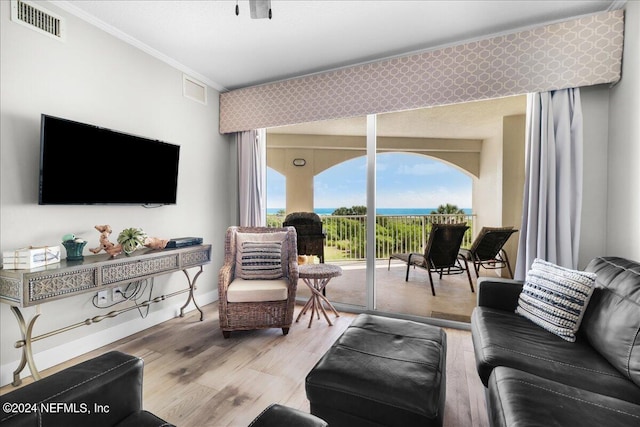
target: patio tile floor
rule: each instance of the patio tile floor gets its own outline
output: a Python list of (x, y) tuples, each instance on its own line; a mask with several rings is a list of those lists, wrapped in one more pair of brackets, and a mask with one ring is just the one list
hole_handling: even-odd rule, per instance
[[(437, 274), (433, 274), (436, 296), (432, 296), (427, 271), (419, 268), (411, 268), (409, 275), (409, 282), (405, 281), (406, 264), (393, 259), (391, 266), (387, 271), (388, 260), (377, 260), (375, 273), (377, 288), (376, 309), (382, 312), (396, 313), (450, 320), (468, 322), (472, 311), (476, 304), (476, 293), (471, 292), (466, 274), (443, 276), (441, 281)], [(330, 262), (341, 266), (343, 270), (342, 276), (333, 278), (327, 286), (327, 297), (334, 303), (346, 304), (364, 307), (366, 302), (365, 286), (366, 282), (366, 265), (364, 261), (351, 261), (347, 262)], [(297, 296), (306, 300), (311, 295), (304, 283), (299, 281)], [(498, 277), (496, 270), (481, 270), (480, 274), (494, 277)], [(472, 269), (471, 274), (474, 289), (477, 289), (477, 280)]]

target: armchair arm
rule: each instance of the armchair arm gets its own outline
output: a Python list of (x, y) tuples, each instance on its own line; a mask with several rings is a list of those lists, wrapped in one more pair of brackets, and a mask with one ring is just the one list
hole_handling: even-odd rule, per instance
[(515, 311), (518, 303), (518, 299), (523, 287), (523, 282), (510, 279), (482, 277), (478, 279), (478, 306), (489, 307), (509, 311)]
[(293, 283), (294, 283), (296, 288), (297, 288), (297, 284), (299, 277), (299, 272), (297, 260), (290, 260), (289, 263), (288, 269), (289, 273), (289, 280)]
[(224, 296), (226, 300), (226, 295), (227, 289), (233, 279), (233, 265), (229, 263), (222, 265), (219, 271), (218, 278), (218, 284), (219, 298), (222, 302)]
[(419, 261), (424, 260), (422, 261), (426, 266), (429, 262), (425, 259), (423, 254), (417, 253), (409, 253), (409, 255), (407, 261), (407, 267), (408, 267), (415, 264), (415, 265), (419, 265), (422, 263), (420, 262), (416, 262), (414, 258), (418, 258)]
[(297, 290), (297, 286), (299, 278), (299, 272), (297, 260), (297, 255), (295, 258), (291, 258), (289, 262), (288, 290), (287, 307), (287, 323), (291, 322), (293, 318), (293, 314), (295, 306), (295, 301)]

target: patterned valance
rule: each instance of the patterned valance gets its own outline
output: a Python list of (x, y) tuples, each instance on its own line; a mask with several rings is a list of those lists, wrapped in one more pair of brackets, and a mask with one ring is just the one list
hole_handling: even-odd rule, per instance
[(549, 25), (529, 30), (453, 46), (279, 82), (235, 90), (220, 95), (220, 132), (224, 133), (308, 122), (443, 105), (572, 87), (577, 87), (614, 82), (620, 79), (623, 44), (624, 10), (616, 10)]

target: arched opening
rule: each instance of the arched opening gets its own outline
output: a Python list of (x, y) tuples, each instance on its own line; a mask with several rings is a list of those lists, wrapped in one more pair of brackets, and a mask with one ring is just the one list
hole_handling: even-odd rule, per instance
[(276, 213), (277, 210), (284, 209), (286, 201), (286, 177), (271, 167), (267, 167), (267, 172), (266, 176), (267, 182), (267, 208), (269, 213)]
[(473, 182), (470, 176), (456, 167), (423, 154), (386, 152), (377, 154), (376, 200), (377, 204), (377, 212), (393, 214), (410, 213), (429, 213), (442, 205), (450, 204), (471, 212), (472, 204)]
[(344, 207), (350, 207), (358, 205), (362, 206), (366, 206), (366, 176), (365, 172), (366, 164), (366, 160), (364, 156), (360, 156), (349, 160), (343, 161), (323, 171), (315, 176), (313, 185), (314, 189), (314, 207), (317, 214), (329, 215), (339, 208)]
[[(405, 282), (403, 265), (388, 262), (390, 254), (400, 249), (418, 253), (422, 251), (432, 223), (451, 220), (456, 222), (465, 221), (472, 227), (473, 223), (473, 176), (460, 167), (422, 153), (384, 151), (376, 155), (376, 199), (375, 232), (377, 281), (376, 306), (382, 311), (432, 317), (452, 316), (451, 310), (436, 307), (430, 300), (429, 288), (419, 273), (409, 282)], [(322, 215), (324, 228), (326, 233), (325, 256), (326, 262), (337, 263), (343, 266), (344, 280), (337, 280), (332, 290), (332, 299), (341, 303), (356, 306), (363, 306), (363, 281), (357, 278), (363, 276), (365, 253), (364, 237), (369, 226), (366, 216), (366, 157), (360, 156), (346, 160), (326, 169), (314, 177), (314, 204), (316, 213)], [(473, 305), (473, 295), (467, 295), (468, 288), (460, 287), (466, 292), (458, 301), (458, 306)], [(453, 207), (452, 213), (465, 212), (462, 216), (437, 214), (443, 206)], [(473, 238), (471, 227), (464, 243), (469, 244)], [(459, 311), (466, 314), (467, 306)], [(451, 287), (456, 293), (459, 286)], [(450, 290), (442, 290), (443, 295)]]
[[(412, 211), (416, 212), (431, 211), (444, 204), (453, 204), (462, 209), (472, 210), (473, 179), (471, 174), (454, 165), (427, 155), (402, 152), (387, 152), (377, 154), (377, 212), (398, 213), (401, 209), (405, 213)], [(365, 174), (366, 160), (363, 155), (337, 164), (314, 176), (314, 211), (319, 214), (331, 214), (336, 208), (366, 205), (365, 190)]]
[(267, 193), (266, 197), (267, 203), (267, 226), (273, 227), (277, 227), (281, 226), (282, 220), (281, 218), (284, 216), (286, 203), (286, 177), (271, 167), (267, 167), (266, 179), (267, 183)]

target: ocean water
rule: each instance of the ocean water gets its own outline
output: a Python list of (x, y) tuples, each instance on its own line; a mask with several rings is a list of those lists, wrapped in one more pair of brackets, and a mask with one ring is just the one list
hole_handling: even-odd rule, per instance
[[(438, 208), (379, 208), (375, 210), (377, 215), (427, 215)], [(319, 215), (330, 215), (338, 208), (317, 208), (313, 211)], [(267, 214), (275, 214), (279, 211), (284, 210), (284, 208), (267, 208)], [(467, 214), (472, 214), (472, 209), (470, 208), (461, 208)]]

